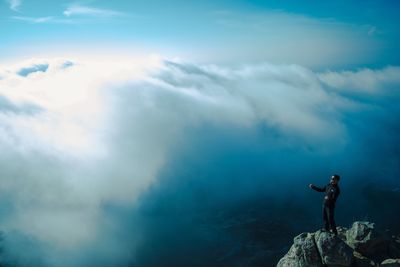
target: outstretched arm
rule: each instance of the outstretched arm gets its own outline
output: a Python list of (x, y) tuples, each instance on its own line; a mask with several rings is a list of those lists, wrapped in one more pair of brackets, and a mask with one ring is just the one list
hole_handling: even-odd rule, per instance
[(310, 184), (309, 187), (314, 190), (320, 192), (325, 192), (326, 188), (326, 186), (322, 188), (316, 186), (312, 184)]

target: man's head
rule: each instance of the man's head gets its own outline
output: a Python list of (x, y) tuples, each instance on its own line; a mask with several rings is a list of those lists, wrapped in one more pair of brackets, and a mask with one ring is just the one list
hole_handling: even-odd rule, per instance
[(334, 185), (338, 184), (339, 180), (340, 180), (340, 176), (336, 174), (332, 175), (331, 178), (330, 183)]

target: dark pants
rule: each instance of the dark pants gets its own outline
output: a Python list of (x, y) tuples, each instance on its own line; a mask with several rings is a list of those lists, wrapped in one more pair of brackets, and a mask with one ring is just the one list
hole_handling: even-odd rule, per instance
[(323, 219), (325, 224), (325, 228), (327, 231), (332, 230), (333, 232), (333, 233), (337, 234), (336, 223), (335, 225), (334, 214), (334, 206), (324, 205), (323, 206)]

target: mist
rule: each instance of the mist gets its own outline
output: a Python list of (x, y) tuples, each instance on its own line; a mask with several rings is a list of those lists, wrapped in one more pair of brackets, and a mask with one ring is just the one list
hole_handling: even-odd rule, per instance
[(148, 58), (105, 61), (70, 59), (35, 59), (1, 68), (0, 73), (0, 146), (3, 152), (0, 156), (0, 229), (3, 233), (1, 257), (6, 266), (91, 266), (100, 265), (125, 266), (272, 266), (285, 254), (294, 235), (322, 226), (321, 209), (322, 195), (310, 190), (308, 184), (325, 185), (332, 174), (341, 174), (341, 194), (337, 204), (337, 225), (347, 226), (355, 220), (367, 219), (399, 233), (400, 218), (396, 205), (400, 197), (399, 89), (400, 67), (390, 66), (380, 69), (367, 69), (317, 72), (299, 65), (251, 64), (232, 67), (191, 63), (153, 56)]

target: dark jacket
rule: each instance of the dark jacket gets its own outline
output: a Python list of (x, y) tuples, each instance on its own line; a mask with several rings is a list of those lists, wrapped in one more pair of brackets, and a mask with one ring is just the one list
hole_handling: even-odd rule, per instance
[(322, 188), (320, 188), (314, 185), (312, 185), (312, 189), (313, 189), (319, 192), (325, 192), (324, 205), (334, 207), (337, 199), (340, 193), (340, 189), (338, 185), (333, 185), (329, 183), (330, 184), (328, 184)]

